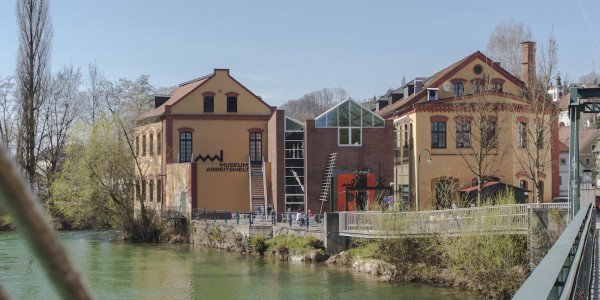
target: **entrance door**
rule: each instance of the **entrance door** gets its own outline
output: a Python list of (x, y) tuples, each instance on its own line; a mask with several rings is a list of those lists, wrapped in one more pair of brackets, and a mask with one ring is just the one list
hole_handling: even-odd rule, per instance
[(251, 163), (255, 163), (262, 162), (262, 134), (260, 133), (250, 133), (249, 148), (250, 146), (249, 152), (250, 150), (250, 159)]

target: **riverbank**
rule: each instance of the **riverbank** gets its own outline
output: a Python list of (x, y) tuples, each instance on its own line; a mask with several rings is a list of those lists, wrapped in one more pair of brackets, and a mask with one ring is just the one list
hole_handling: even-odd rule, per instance
[(499, 299), (510, 299), (529, 274), (526, 238), (522, 236), (510, 235), (473, 235), (469, 236), (440, 238), (436, 237), (411, 238), (370, 241), (362, 240), (356, 240), (353, 248), (332, 256), (326, 263), (331, 265), (348, 267), (358, 272), (373, 275), (385, 281), (405, 283), (409, 282), (439, 286), (458, 288), (462, 290), (474, 292), (486, 298)]

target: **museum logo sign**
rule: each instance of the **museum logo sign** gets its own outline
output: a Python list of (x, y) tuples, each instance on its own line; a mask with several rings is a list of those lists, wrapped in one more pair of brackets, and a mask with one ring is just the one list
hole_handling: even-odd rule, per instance
[(194, 161), (197, 162), (201, 161), (206, 162), (208, 161), (213, 162), (217, 161), (219, 162), (218, 166), (209, 166), (206, 168), (206, 172), (248, 172), (249, 168), (249, 164), (246, 162), (224, 162), (224, 151), (220, 150), (219, 154), (212, 155), (198, 155)]

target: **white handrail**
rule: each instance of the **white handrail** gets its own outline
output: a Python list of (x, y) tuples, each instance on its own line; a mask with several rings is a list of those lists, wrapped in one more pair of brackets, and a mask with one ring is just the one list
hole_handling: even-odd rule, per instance
[(248, 162), (248, 173), (249, 191), (250, 207), (249, 211), (252, 212), (253, 210), (252, 191), (252, 179), (251, 181), (252, 176), (251, 159), (249, 155)]
[(263, 187), (264, 207), (264, 212), (265, 220), (267, 220), (268, 209), (268, 205), (266, 183), (266, 178), (265, 165), (264, 156), (261, 157), (262, 163), (262, 173)]

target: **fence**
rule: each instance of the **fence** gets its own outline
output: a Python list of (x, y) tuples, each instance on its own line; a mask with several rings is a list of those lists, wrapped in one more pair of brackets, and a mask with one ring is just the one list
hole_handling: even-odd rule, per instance
[(340, 212), (340, 235), (347, 236), (378, 238), (390, 238), (405, 235), (444, 234), (456, 234), (473, 232), (514, 233), (526, 234), (528, 229), (528, 210), (546, 208), (568, 209), (568, 203), (555, 203), (545, 204), (523, 204), (480, 207), (416, 212)]
[(245, 224), (258, 224), (287, 225), (291, 227), (304, 227), (309, 228), (322, 227), (324, 214), (314, 214), (307, 218), (307, 214), (298, 214), (293, 212), (281, 213), (272, 212), (265, 214), (262, 212), (250, 212), (222, 210), (199, 208), (192, 210), (191, 215), (186, 212), (182, 212), (179, 206), (167, 207), (160, 211), (161, 218), (165, 219), (188, 218), (193, 220), (214, 221), (221, 221), (226, 223)]

